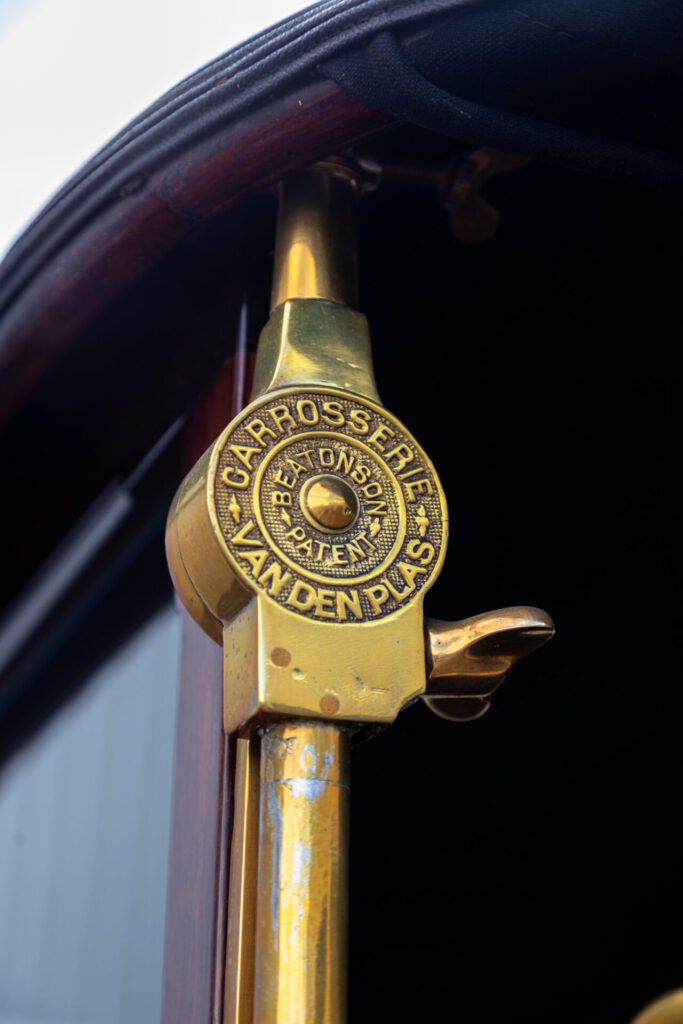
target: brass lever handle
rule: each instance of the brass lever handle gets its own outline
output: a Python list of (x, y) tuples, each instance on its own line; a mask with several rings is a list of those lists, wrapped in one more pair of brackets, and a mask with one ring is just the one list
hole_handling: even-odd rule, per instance
[(489, 707), (492, 694), (504, 680), (515, 662), (547, 642), (555, 632), (553, 621), (547, 613), (535, 607), (516, 606), (493, 611), (454, 622), (425, 620), (427, 683), (424, 698), (431, 710), (443, 717), (457, 721), (469, 721), (482, 715)]

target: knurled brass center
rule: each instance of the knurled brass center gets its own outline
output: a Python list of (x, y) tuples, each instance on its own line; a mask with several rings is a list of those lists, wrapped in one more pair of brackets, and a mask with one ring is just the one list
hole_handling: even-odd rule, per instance
[(358, 497), (352, 487), (339, 477), (329, 474), (316, 477), (309, 481), (302, 489), (300, 498), (302, 510), (310, 523), (317, 528), (327, 532), (341, 532), (349, 528), (357, 518), (359, 510)]

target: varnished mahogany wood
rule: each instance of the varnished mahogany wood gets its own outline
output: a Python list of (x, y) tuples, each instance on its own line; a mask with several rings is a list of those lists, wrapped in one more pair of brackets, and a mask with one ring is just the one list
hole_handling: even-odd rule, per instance
[(54, 367), (84, 331), (92, 326), (117, 300), (199, 225), (225, 211), (232, 204), (292, 170), (381, 128), (393, 119), (345, 95), (332, 83), (319, 81), (306, 85), (225, 127), (122, 194), (67, 245), (50, 265), (44, 267), (9, 309), (0, 329), (0, 424), (7, 421), (38, 381)]
[[(218, 1024), (222, 1021), (230, 828), (232, 801), (232, 744), (222, 727), (222, 649), (205, 635), (181, 607), (183, 621), (169, 866), (162, 1007), (162, 1024)], [(245, 346), (246, 333), (241, 320), (234, 355), (227, 360), (208, 395), (189, 418), (185, 431), (184, 467), (187, 471), (244, 403), (251, 371), (250, 354)]]
[(183, 622), (170, 846), (162, 1009), (162, 1024), (208, 1023), (221, 1021), (223, 967), (225, 943), (225, 917), (224, 912), (228, 862), (229, 814), (231, 805), (229, 744), (222, 728), (221, 695), (221, 651), (181, 609)]
[[(0, 611), (13, 600), (17, 592), (112, 480), (124, 480), (173, 422), (197, 401), (232, 346), (218, 321), (241, 300), (244, 280), (262, 279), (267, 302), (270, 268), (244, 266), (245, 248), (259, 251), (266, 264), (272, 229), (263, 230), (264, 211), (270, 209), (267, 185), (294, 167), (349, 144), (390, 122), (387, 117), (344, 95), (334, 84), (314, 82), (232, 121), (121, 194), (64, 245), (8, 307), (0, 325), (0, 457), (9, 487), (20, 487), (25, 502), (4, 505), (3, 532), (16, 538), (0, 582)], [(24, 531), (24, 506), (38, 506), (45, 489), (51, 493), (51, 513), (38, 530)], [(40, 486), (26, 477), (26, 465), (42, 465)], [(50, 457), (45, 458), (45, 438), (51, 439)]]

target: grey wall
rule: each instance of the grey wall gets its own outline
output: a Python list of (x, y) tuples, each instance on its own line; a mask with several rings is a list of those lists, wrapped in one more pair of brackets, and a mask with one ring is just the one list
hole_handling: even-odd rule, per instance
[(11, 763), (0, 778), (0, 1024), (23, 1024), (30, 1021), (100, 1024), (149, 1024), (159, 1019), (179, 638), (179, 624), (171, 607), (152, 620), (118, 655), (98, 671), (85, 691), (56, 717), (34, 742)]

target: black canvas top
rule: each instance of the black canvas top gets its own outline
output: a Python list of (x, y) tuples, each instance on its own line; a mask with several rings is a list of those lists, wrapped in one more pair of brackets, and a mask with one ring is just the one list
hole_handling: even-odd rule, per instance
[(0, 272), (0, 315), (40, 269), (87, 222), (140, 178), (244, 111), (267, 103), (279, 92), (299, 81), (327, 77), (364, 102), (399, 118), (470, 143), (485, 144), (522, 153), (536, 159), (678, 194), (683, 190), (680, 109), (683, 98), (683, 18), (676, 0), (561, 0), (518, 0), (514, 4), (469, 0), (323, 0), (231, 50), (180, 83), (141, 114), (99, 151), (51, 200), (8, 253)]

